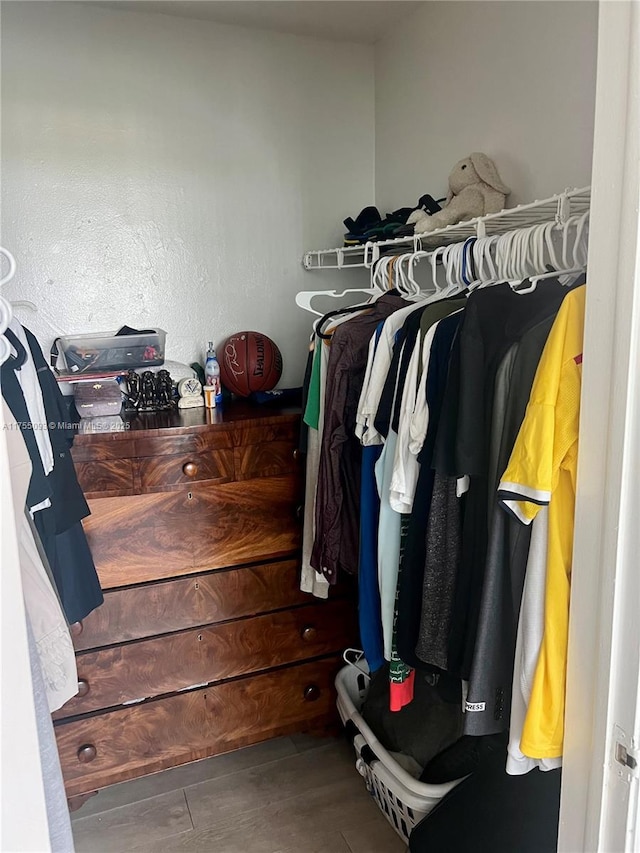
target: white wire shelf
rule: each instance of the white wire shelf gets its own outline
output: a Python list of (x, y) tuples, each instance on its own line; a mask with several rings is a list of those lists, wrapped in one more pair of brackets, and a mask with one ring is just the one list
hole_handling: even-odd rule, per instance
[(570, 217), (586, 213), (590, 206), (590, 186), (579, 189), (569, 189), (546, 199), (505, 209), (499, 212), (452, 225), (426, 233), (381, 241), (369, 242), (359, 246), (309, 251), (303, 256), (303, 265), (308, 270), (360, 268), (370, 269), (381, 255), (396, 254), (460, 242), (470, 237), (483, 237), (553, 221), (561, 225)]

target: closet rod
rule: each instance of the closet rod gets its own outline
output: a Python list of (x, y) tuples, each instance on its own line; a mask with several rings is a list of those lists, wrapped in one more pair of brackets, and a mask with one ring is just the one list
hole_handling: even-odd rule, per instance
[(371, 242), (358, 246), (308, 251), (303, 258), (303, 264), (306, 270), (360, 268), (370, 269), (378, 259), (383, 249), (397, 249), (400, 254), (411, 248), (415, 251), (462, 241), (473, 236), (480, 237), (498, 235), (510, 230), (553, 221), (561, 225), (570, 217), (586, 213), (590, 206), (590, 186), (578, 189), (569, 189), (545, 199), (504, 209), (500, 212), (447, 226), (427, 233), (375, 242)]

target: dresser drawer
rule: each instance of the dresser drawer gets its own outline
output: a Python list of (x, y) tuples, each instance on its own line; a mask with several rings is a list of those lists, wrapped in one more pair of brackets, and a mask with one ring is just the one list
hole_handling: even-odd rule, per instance
[(131, 492), (135, 488), (133, 468), (133, 463), (131, 459), (112, 459), (114, 460), (75, 462), (75, 468), (78, 480), (86, 495), (102, 495), (106, 496), (121, 493)]
[(301, 542), (301, 524), (297, 514), (300, 498), (300, 479), (291, 475), (287, 477), (276, 477), (217, 485), (195, 484), (192, 490), (192, 523), (194, 566), (198, 570), (249, 563), (256, 560), (284, 557), (299, 549)]
[(240, 446), (262, 444), (272, 442), (285, 442), (295, 446), (299, 440), (300, 430), (300, 421), (297, 417), (292, 420), (267, 423), (256, 425), (235, 427), (234, 436), (234, 446)]
[(135, 442), (130, 432), (114, 432), (91, 435), (83, 435), (76, 439), (71, 452), (74, 463), (129, 459), (136, 456)]
[(174, 580), (106, 592), (103, 605), (87, 616), (74, 640), (75, 650), (85, 650), (237, 618), (308, 603), (310, 597), (299, 590), (299, 563), (296, 559), (262, 565), (195, 575)]
[(139, 457), (157, 457), (155, 456), (201, 453), (232, 448), (234, 443), (233, 433), (230, 428), (217, 428), (213, 426), (204, 431), (179, 433), (172, 435), (147, 435), (135, 439), (135, 455)]
[(263, 480), (214, 484), (199, 482), (170, 491), (123, 497), (109, 497), (90, 501), (91, 514), (83, 523), (103, 589), (132, 585), (189, 573), (287, 556), (298, 549), (300, 544), (300, 525), (296, 515), (300, 489), (297, 476), (267, 478)]
[(350, 602), (339, 600), (325, 604), (317, 604), (196, 629), (77, 655), (78, 676), (82, 694), (72, 699), (54, 715), (58, 719), (183, 690), (192, 687), (232, 678), (341, 651), (352, 642), (354, 635), (354, 608)]
[(147, 491), (173, 485), (178, 485), (201, 480), (212, 480), (220, 482), (226, 482), (234, 480), (234, 451), (230, 449), (223, 449), (175, 456), (171, 455), (145, 458), (136, 461), (141, 491)]
[(235, 476), (237, 480), (245, 480), (253, 478), (277, 476), (297, 472), (300, 466), (296, 444), (293, 440), (257, 443), (234, 448), (234, 454)]
[(107, 589), (190, 572), (193, 567), (193, 551), (189, 537), (190, 502), (188, 488), (177, 491), (120, 497), (106, 497), (89, 501), (91, 515), (82, 521), (103, 590)]
[(68, 796), (89, 792), (113, 783), (227, 751), (265, 739), (326, 722), (335, 718), (335, 695), (333, 681), (341, 663), (340, 658), (333, 657), (196, 690), (116, 710), (101, 715), (55, 725), (57, 741)]

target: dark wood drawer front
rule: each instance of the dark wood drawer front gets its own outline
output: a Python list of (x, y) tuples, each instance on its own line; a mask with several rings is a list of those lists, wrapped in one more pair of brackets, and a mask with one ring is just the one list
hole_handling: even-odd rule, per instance
[(277, 476), (296, 472), (300, 467), (295, 455), (296, 447), (293, 441), (274, 441), (238, 447), (234, 449), (235, 465), (235, 475), (237, 480), (244, 480), (253, 478)]
[(299, 564), (295, 559), (281, 562), (212, 573), (142, 586), (106, 592), (104, 604), (93, 612), (83, 621), (81, 633), (73, 638), (76, 650), (85, 650), (232, 619), (308, 603), (310, 597), (299, 590)]
[(298, 549), (301, 543), (300, 522), (296, 515), (300, 485), (297, 477), (289, 476), (217, 485), (197, 484), (193, 487), (192, 527), (195, 568), (200, 569), (214, 568), (285, 556)]
[(190, 501), (187, 490), (122, 497), (108, 497), (90, 501), (91, 515), (83, 523), (102, 587), (107, 589), (190, 572), (193, 566), (193, 554), (189, 537)]
[(113, 783), (226, 751), (334, 718), (335, 714), (335, 696), (333, 681), (340, 664), (340, 658), (329, 658), (120, 709), (95, 717), (56, 725), (57, 740), (68, 796), (89, 792)]
[(353, 607), (350, 602), (336, 601), (195, 629), (179, 633), (78, 655), (78, 676), (83, 695), (74, 697), (54, 716), (59, 719), (183, 690), (195, 686), (223, 680), (342, 651), (353, 639)]
[(125, 438), (119, 433), (106, 433), (98, 436), (83, 436), (75, 441), (72, 451), (73, 463), (128, 459), (136, 455), (134, 439), (128, 432)]
[(278, 422), (256, 426), (251, 426), (237, 427), (234, 434), (234, 444), (237, 446), (260, 444), (272, 442), (285, 442), (290, 443), (293, 447), (297, 444), (300, 432), (299, 418), (291, 421)]
[(217, 429), (213, 427), (206, 431), (192, 432), (170, 436), (158, 436), (148, 435), (143, 438), (137, 438), (135, 442), (136, 455), (140, 457), (151, 457), (167, 455), (202, 453), (217, 450), (231, 449), (233, 445), (233, 432), (229, 429)]
[(118, 459), (120, 460), (78, 462), (74, 463), (78, 480), (86, 495), (102, 495), (106, 496), (113, 495), (123, 492), (131, 492), (134, 488), (133, 464), (131, 459)]
[(207, 484), (198, 483), (172, 491), (116, 498), (105, 498), (91, 502), (92, 515), (83, 521), (103, 589), (130, 585), (203, 570), (219, 568), (286, 556), (296, 550), (300, 543), (300, 526), (296, 513), (299, 485), (297, 477), (291, 476), (239, 483)]
[(234, 480), (234, 452), (230, 449), (225, 449), (175, 456), (162, 456), (138, 459), (137, 464), (141, 490), (146, 491), (172, 485), (178, 485), (203, 480), (215, 480), (221, 482), (228, 482)]

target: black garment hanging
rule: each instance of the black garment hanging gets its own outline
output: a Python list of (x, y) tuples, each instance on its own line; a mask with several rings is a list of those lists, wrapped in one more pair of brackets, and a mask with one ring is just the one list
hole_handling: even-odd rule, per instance
[(2, 395), (23, 435), (32, 465), (32, 473), (27, 493), (27, 503), (29, 507), (39, 505), (44, 501), (51, 498), (52, 492), (51, 486), (44, 471), (35, 436), (34, 430), (43, 426), (32, 424), (22, 390), (16, 374), (25, 362), (28, 355), (20, 340), (8, 327), (4, 334), (16, 351), (16, 356), (11, 355), (0, 367), (0, 375), (2, 387)]
[[(531, 536), (531, 525), (524, 525), (500, 508), (496, 508), (490, 528), (489, 544), (475, 650), (469, 685), (468, 701), (472, 703), (485, 703), (485, 710), (467, 715), (464, 733), (472, 735), (490, 734), (508, 728), (517, 630)], [(501, 433), (501, 439), (497, 463), (498, 474), (490, 483), (497, 503), (497, 489), (500, 476), (507, 466), (524, 417), (535, 375), (545, 344), (556, 317), (555, 313), (527, 331), (520, 342), (512, 371), (511, 381)], [(487, 696), (492, 698), (498, 695), (504, 697), (502, 715), (494, 713), (491, 701), (486, 701)]]
[[(409, 360), (418, 336), (422, 314), (426, 306), (422, 306), (410, 313), (401, 327), (396, 333), (393, 345), (391, 361), (387, 374), (374, 420), (374, 426), (377, 432), (386, 439), (388, 435), (392, 420), (394, 400), (399, 397), (401, 401), (403, 387)], [(404, 358), (407, 352), (408, 357)]]
[(104, 599), (84, 530), (80, 521), (60, 533), (55, 532), (55, 520), (51, 509), (45, 509), (35, 513), (34, 522), (50, 565), (57, 589), (67, 620), (71, 624), (82, 620), (93, 610), (101, 605)]
[[(29, 330), (25, 329), (29, 352), (10, 329), (5, 333), (18, 354), (1, 365), (2, 394), (17, 422), (21, 426), (32, 465), (32, 475), (26, 500), (30, 508), (49, 498), (52, 506), (36, 511), (33, 520), (51, 569), (67, 620), (71, 623), (79, 621), (104, 601), (95, 567), (81, 522), (90, 512), (77, 478), (70, 451), (75, 433), (74, 425), (56, 381), (45, 360), (37, 340)], [(22, 390), (16, 374), (29, 356), (33, 359), (42, 396), (47, 424), (32, 424)], [(53, 455), (53, 469), (46, 476), (34, 434), (36, 429), (47, 428)]]
[(431, 464), (445, 388), (451, 352), (463, 315), (459, 312), (441, 320), (434, 336), (427, 372), (421, 381), (426, 381), (427, 402), (429, 411), (429, 423), (422, 449), (419, 454), (420, 469), (403, 557), (403, 566), (399, 587), (398, 607), (403, 616), (398, 622), (397, 647), (401, 658), (408, 664), (416, 668), (431, 670), (437, 669), (421, 660), (415, 654), (421, 623), (424, 576), (427, 552), (427, 524), (434, 485), (435, 473)]
[[(487, 474), (495, 376), (500, 362), (512, 344), (520, 339), (528, 329), (557, 309), (567, 292), (557, 281), (549, 281), (531, 293), (516, 293), (507, 283), (475, 291), (469, 296), (458, 338), (454, 347), (438, 434), (436, 453), (436, 469), (443, 473), (459, 476), (470, 475), (470, 483), (466, 498), (462, 539), (462, 556), (457, 581), (449, 649), (449, 668), (468, 680), (473, 658), (488, 544), (488, 490)], [(452, 449), (454, 458), (446, 456)]]
[(55, 533), (62, 533), (90, 514), (90, 510), (78, 481), (70, 451), (76, 434), (75, 424), (81, 421), (77, 413), (70, 412), (56, 380), (44, 357), (37, 339), (28, 329), (24, 328), (31, 355), (36, 369), (41, 390), (48, 424), (48, 431), (54, 458), (54, 466), (48, 477), (52, 492), (56, 499), (51, 501), (55, 519)]
[(52, 490), (52, 506), (37, 513), (34, 520), (51, 567), (67, 619), (71, 624), (81, 620), (104, 601), (96, 570), (81, 522), (90, 512), (77, 478), (70, 451), (75, 435), (74, 424), (56, 380), (44, 357), (37, 339), (26, 327), (25, 332), (40, 384), (54, 458), (54, 466), (48, 477)]

